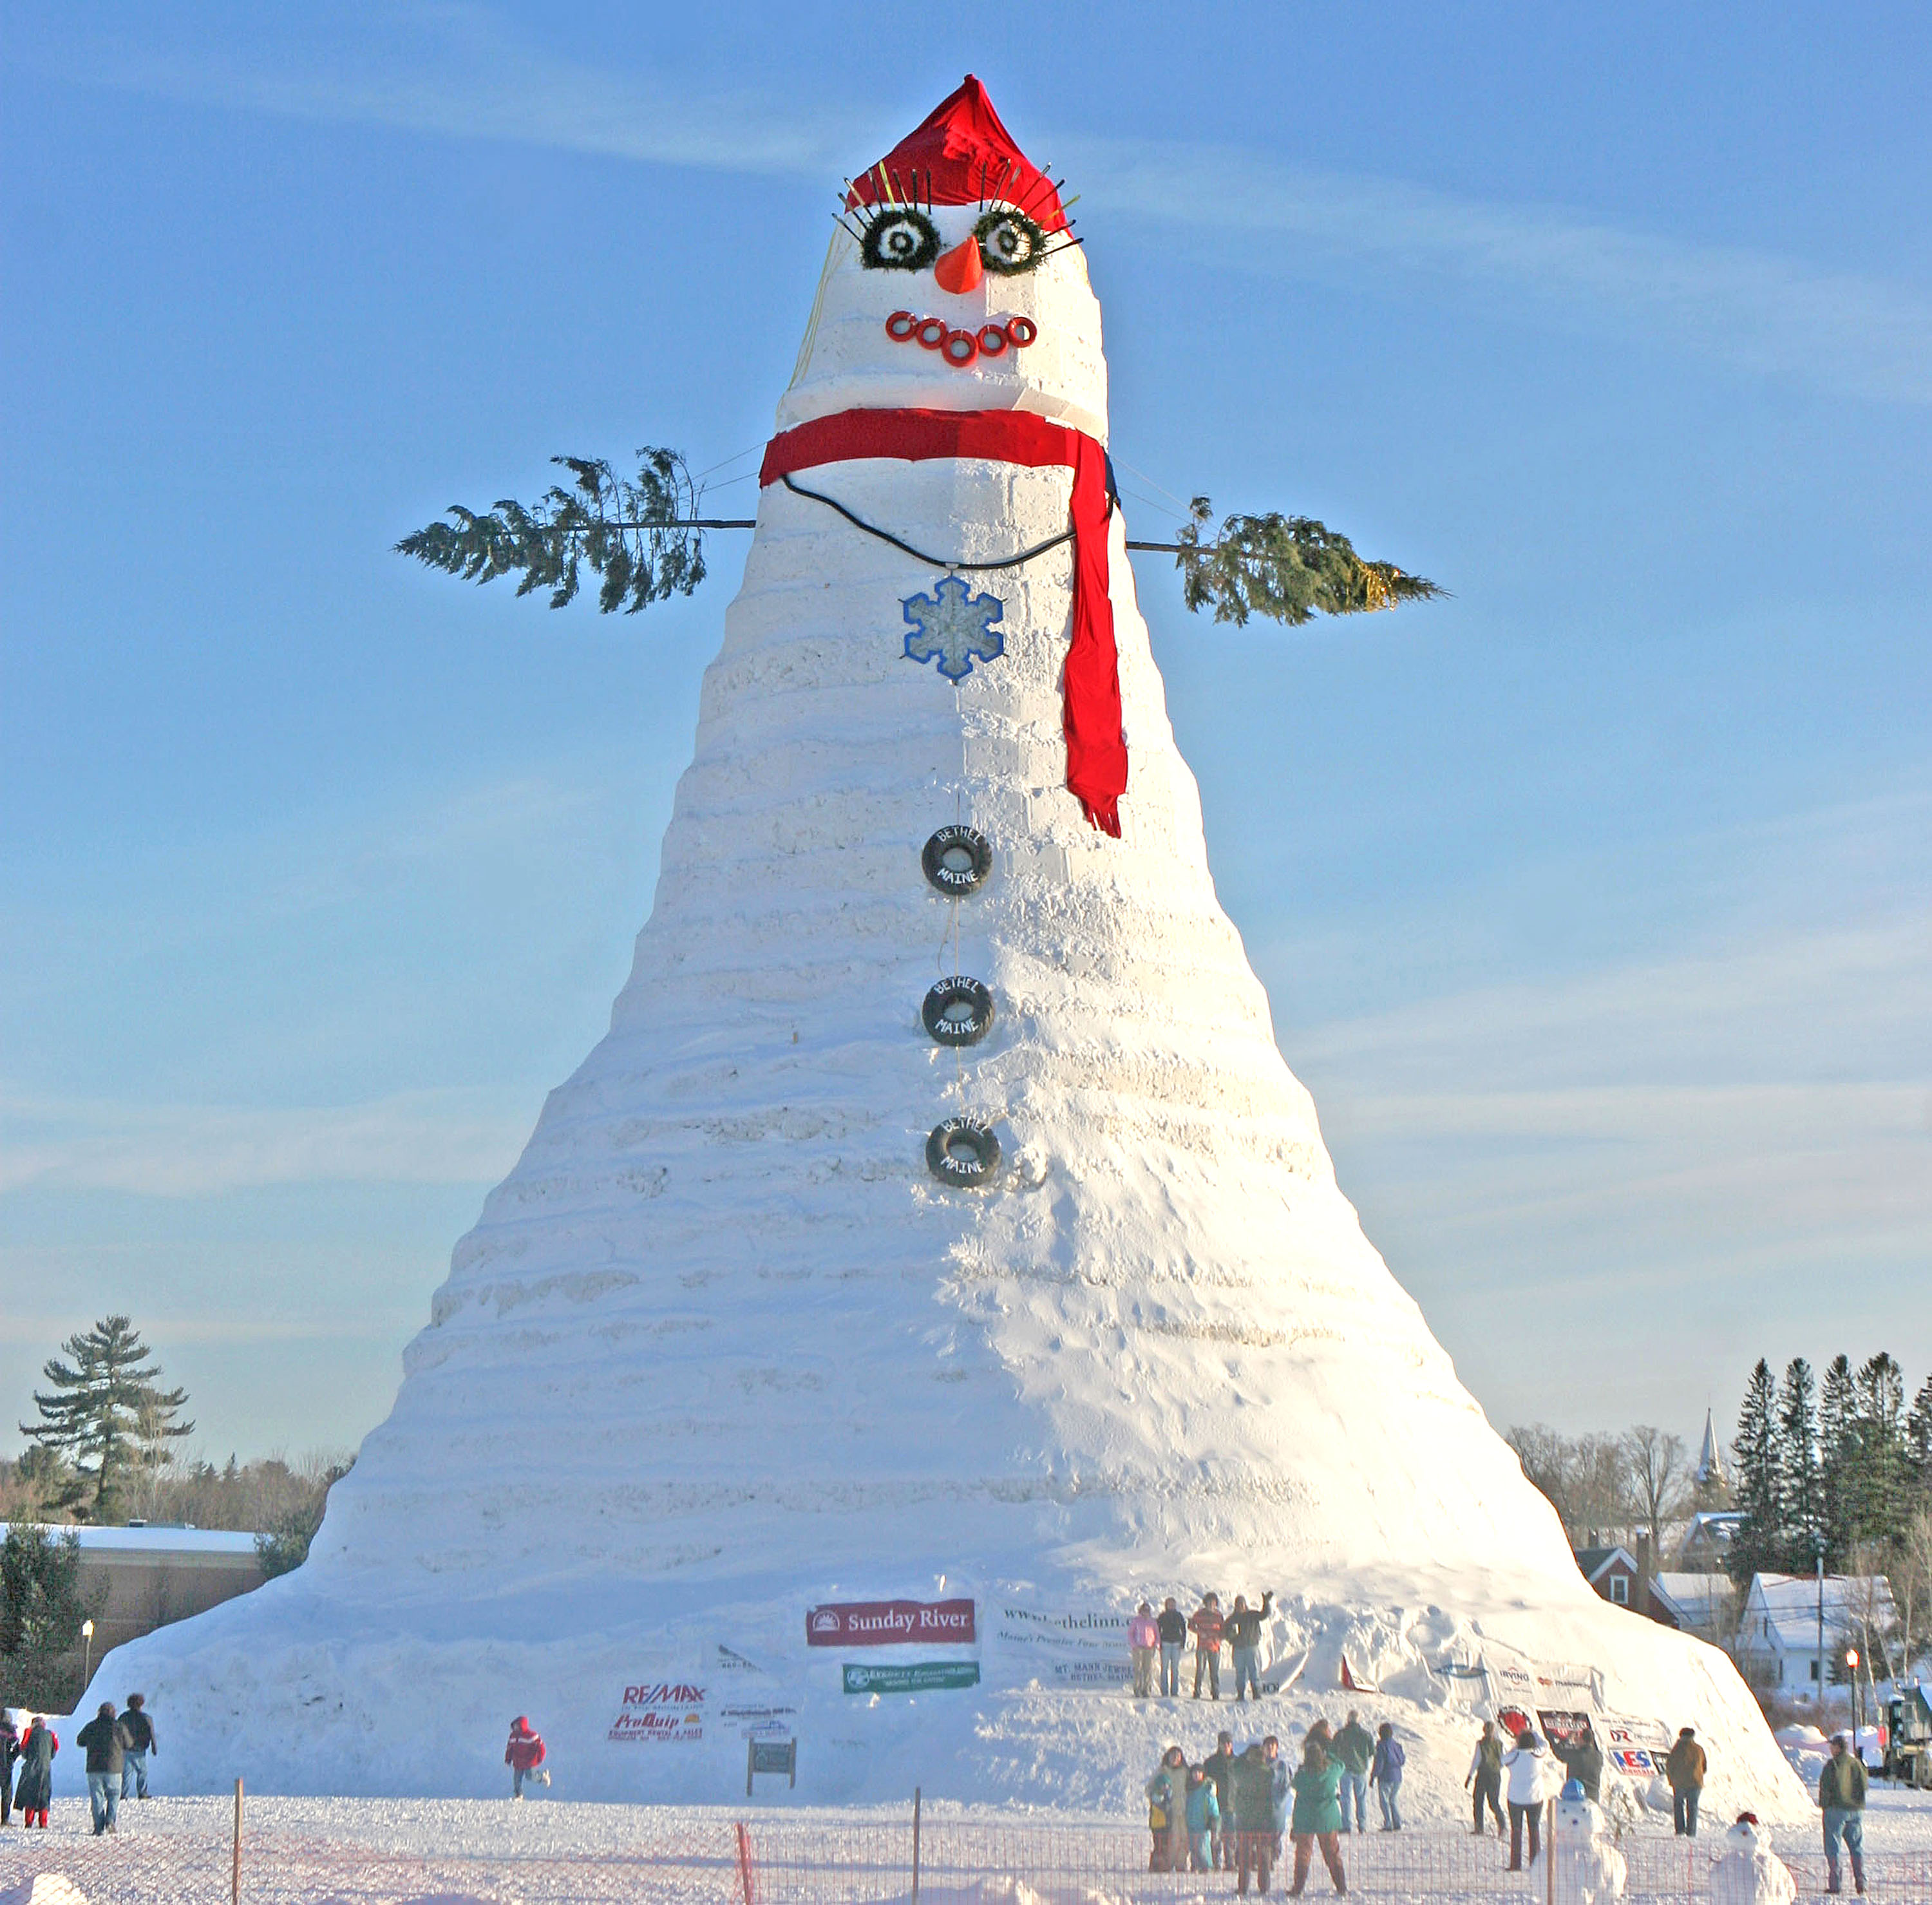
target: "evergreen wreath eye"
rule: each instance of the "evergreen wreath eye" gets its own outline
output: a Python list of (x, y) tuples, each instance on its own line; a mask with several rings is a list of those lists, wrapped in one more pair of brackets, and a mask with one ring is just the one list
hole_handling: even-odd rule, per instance
[(932, 220), (917, 210), (902, 206), (889, 209), (872, 219), (866, 228), (862, 246), (862, 261), (866, 268), (918, 271), (930, 267), (939, 256), (941, 238)]
[(1046, 254), (1046, 235), (1039, 224), (1024, 213), (1009, 209), (997, 209), (986, 212), (974, 227), (986, 271), (1008, 275), (1024, 274), (1035, 268)]

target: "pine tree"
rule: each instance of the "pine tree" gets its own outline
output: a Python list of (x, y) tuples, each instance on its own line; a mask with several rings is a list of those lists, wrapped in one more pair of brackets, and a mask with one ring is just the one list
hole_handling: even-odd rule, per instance
[(1853, 1540), (1852, 1508), (1856, 1490), (1852, 1478), (1856, 1462), (1856, 1388), (1847, 1356), (1840, 1353), (1828, 1365), (1820, 1388), (1819, 1412), (1820, 1514), (1826, 1537), (1827, 1567), (1834, 1571), (1840, 1568)]
[(91, 1330), (70, 1336), (63, 1346), (71, 1362), (51, 1358), (43, 1368), (52, 1392), (34, 1392), (40, 1422), (19, 1426), (37, 1447), (70, 1456), (82, 1480), (74, 1506), (84, 1519), (98, 1522), (113, 1520), (141, 1473), (169, 1460), (169, 1442), (192, 1433), (194, 1425), (173, 1420), (188, 1400), (185, 1390), (164, 1390), (159, 1386), (160, 1375), (128, 1317), (116, 1314), (100, 1320)]
[(1906, 1435), (1904, 1383), (1901, 1366), (1888, 1353), (1880, 1352), (1862, 1366), (1856, 1377), (1855, 1410), (1851, 1430), (1849, 1522), (1855, 1541), (1888, 1544), (1899, 1538), (1906, 1519), (1909, 1458)]
[(1815, 1378), (1808, 1363), (1801, 1356), (1788, 1364), (1779, 1395), (1778, 1422), (1778, 1456), (1783, 1522), (1782, 1563), (1786, 1571), (1807, 1572), (1814, 1564), (1816, 1536), (1822, 1525), (1817, 1440)]
[(1932, 1374), (1928, 1376), (1916, 1396), (1906, 1424), (1907, 1452), (1916, 1480), (1921, 1490), (1932, 1491)]
[(76, 1536), (18, 1522), (9, 1526), (0, 1547), (0, 1670), (11, 1700), (29, 1707), (66, 1711), (80, 1694), (81, 1624), (91, 1611), (80, 1585), (80, 1556)]
[(1724, 1565), (1735, 1584), (1745, 1588), (1756, 1572), (1776, 1568), (1780, 1561), (1782, 1521), (1778, 1444), (1778, 1396), (1776, 1384), (1767, 1361), (1761, 1358), (1754, 1369), (1741, 1406), (1736, 1436), (1732, 1443), (1734, 1495), (1742, 1518), (1728, 1548)]

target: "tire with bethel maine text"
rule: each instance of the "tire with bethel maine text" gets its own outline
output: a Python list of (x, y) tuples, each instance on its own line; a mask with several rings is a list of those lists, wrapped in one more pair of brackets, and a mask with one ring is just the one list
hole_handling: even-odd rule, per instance
[(985, 836), (970, 826), (958, 824), (941, 827), (926, 842), (922, 854), (922, 868), (928, 881), (941, 892), (956, 898), (976, 892), (989, 876), (992, 864), (992, 849)]
[(994, 1015), (994, 999), (989, 990), (980, 980), (956, 974), (936, 982), (924, 998), (921, 1018), (928, 1034), (938, 1044), (953, 1048), (975, 1045), (982, 1040), (992, 1027)]
[(940, 1182), (953, 1189), (976, 1190), (987, 1188), (998, 1174), (1001, 1148), (991, 1126), (968, 1114), (947, 1119), (933, 1130), (926, 1142), (926, 1160), (929, 1172)]

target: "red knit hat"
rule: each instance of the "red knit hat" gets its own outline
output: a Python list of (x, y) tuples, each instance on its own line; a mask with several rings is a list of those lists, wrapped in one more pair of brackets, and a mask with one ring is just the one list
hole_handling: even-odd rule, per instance
[(1047, 232), (1063, 230), (1068, 221), (1054, 182), (1026, 158), (1000, 121), (982, 82), (969, 74), (959, 88), (939, 105), (916, 130), (850, 185), (848, 207), (910, 200), (936, 206), (980, 205), (997, 200), (1019, 208)]

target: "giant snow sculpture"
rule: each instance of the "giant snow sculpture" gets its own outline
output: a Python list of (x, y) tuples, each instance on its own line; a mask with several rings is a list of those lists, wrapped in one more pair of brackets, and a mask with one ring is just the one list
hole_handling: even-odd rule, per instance
[(1712, 1751), (1714, 1803), (1787, 1812), (1798, 1796), (1740, 1680), (1720, 1655), (1594, 1598), (1558, 1526), (1359, 1228), (1210, 874), (1195, 784), (1174, 745), (1112, 494), (1100, 311), (1054, 186), (1026, 162), (972, 80), (851, 190), (765, 459), (756, 527), (665, 838), (657, 896), (605, 1038), (548, 1100), (524, 1154), (456, 1251), (388, 1421), (370, 1436), (300, 1571), (104, 1661), (96, 1690), (146, 1689), (176, 1779), (297, 1791), (494, 1792), (508, 1719), (527, 1712), (549, 1742), (559, 1797), (726, 1798), (751, 1732), (797, 1738), (800, 1798), (950, 1796), (1120, 1806), (1177, 1726), (1204, 1753), (1209, 1708), (1143, 1709), (1126, 1696), (1124, 1620), (1142, 1596), (1276, 1589), (1264, 1668), (1281, 1732), (1336, 1706), (1344, 1660), (1411, 1733), (1409, 1792), (1456, 1805), (1474, 1711), (1583, 1708), (1638, 1760), (1660, 1728), (1694, 1723)]

